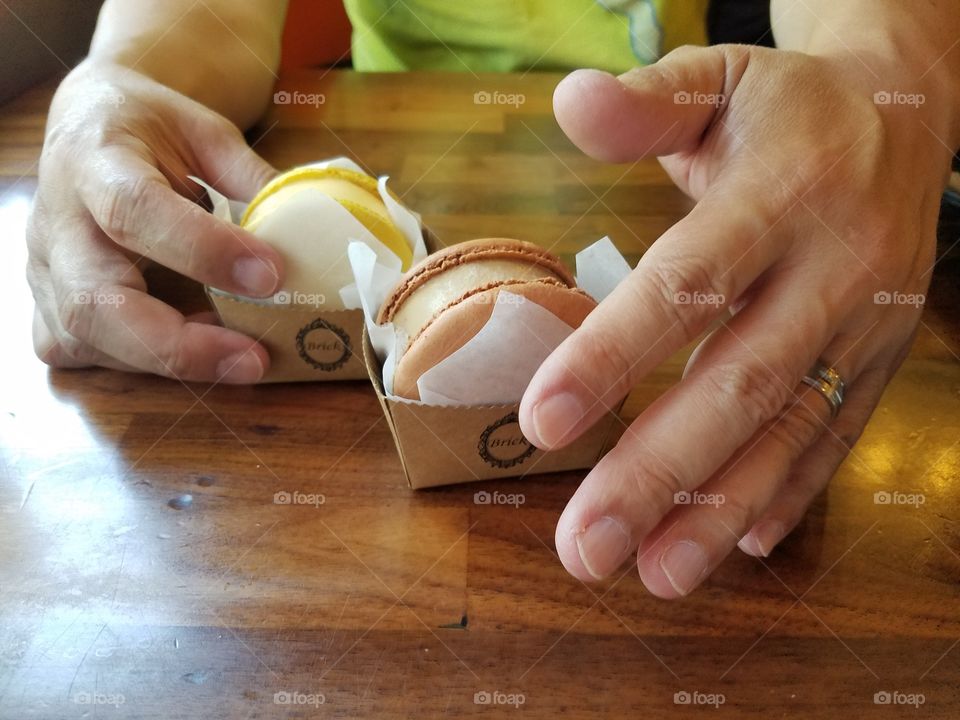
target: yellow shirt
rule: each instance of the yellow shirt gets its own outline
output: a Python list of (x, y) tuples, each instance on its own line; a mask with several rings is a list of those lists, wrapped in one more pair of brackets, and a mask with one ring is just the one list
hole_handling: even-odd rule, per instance
[(637, 65), (649, 64), (681, 44), (706, 44), (705, 24), (707, 0), (343, 0), (353, 26), (352, 54), (355, 68), (362, 71), (399, 71), (421, 69), (482, 72), (487, 71), (563, 70), (590, 66), (619, 74)]

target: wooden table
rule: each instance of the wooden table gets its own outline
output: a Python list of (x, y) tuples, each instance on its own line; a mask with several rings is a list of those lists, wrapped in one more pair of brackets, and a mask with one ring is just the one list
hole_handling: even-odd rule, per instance
[[(26, 94), (0, 113), (0, 214), (3, 237), (0, 294), (5, 319), (0, 427), (0, 718), (520, 717), (957, 717), (960, 712), (960, 563), (958, 405), (960, 401), (960, 264), (955, 255), (940, 262), (915, 350), (889, 388), (860, 445), (801, 527), (765, 562), (735, 552), (695, 595), (677, 603), (658, 600), (646, 593), (634, 571), (590, 588), (569, 577), (553, 554), (554, 525), (582, 472), (416, 492), (408, 489), (377, 400), (365, 382), (240, 388), (199, 386), (102, 370), (50, 372), (34, 358), (29, 338), (31, 299), (23, 278), (23, 230), (51, 87)], [(615, 168), (590, 161), (569, 145), (552, 118), (550, 97), (558, 76), (359, 75), (333, 72), (283, 77), (281, 88), (326, 95), (322, 106), (275, 106), (250, 139), (278, 167), (343, 153), (392, 178), (395, 187), (446, 243), (492, 234), (525, 237), (569, 254), (606, 233), (635, 257), (690, 206), (653, 161)], [(624, 408), (628, 420), (679, 377), (685, 352), (646, 379)], [(925, 503), (916, 509), (874, 504), (874, 492), (887, 489), (924, 493)], [(478, 489), (524, 494), (520, 508), (473, 504)], [(874, 705), (875, 692), (923, 694), (922, 708)], [(275, 505), (275, 491), (323, 493), (319, 507)], [(474, 104), (478, 90), (524, 94), (520, 106)], [(682, 692), (723, 695), (719, 709), (674, 703)], [(196, 303), (196, 288), (158, 278), (156, 288)], [(485, 692), (520, 706), (477, 704)]]

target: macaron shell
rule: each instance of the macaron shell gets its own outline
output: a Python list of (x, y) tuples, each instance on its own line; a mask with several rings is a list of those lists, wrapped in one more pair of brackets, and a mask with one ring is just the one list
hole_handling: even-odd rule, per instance
[(248, 207), (241, 222), (244, 227), (252, 230), (266, 216), (282, 208), (285, 202), (293, 195), (309, 189), (317, 190), (346, 206), (349, 203), (362, 206), (373, 212), (377, 213), (387, 219), (385, 207), (380, 197), (346, 179), (330, 177), (315, 178), (306, 177), (298, 180), (286, 183), (273, 192), (267, 193)]
[(241, 226), (256, 234), (264, 221), (276, 212), (281, 212), (291, 201), (303, 192), (314, 190), (322, 192), (335, 200), (344, 207), (382, 243), (401, 259), (401, 268), (407, 269), (413, 261), (413, 251), (405, 236), (394, 224), (379, 193), (378, 184), (374, 178), (348, 170), (337, 168), (317, 168), (306, 167), (294, 169), (275, 178), (262, 189), (248, 206), (240, 222)]
[(355, 282), (348, 258), (348, 243), (352, 237), (368, 242), (381, 263), (386, 263), (393, 254), (380, 243), (375, 243), (370, 234), (349, 210), (332, 198), (312, 189), (292, 195), (283, 211), (266, 215), (258, 226), (257, 235), (280, 253), (286, 269), (282, 291), (324, 296), (323, 310), (344, 310), (340, 289)]
[(499, 292), (505, 291), (521, 296), (546, 308), (571, 327), (577, 328), (596, 305), (595, 301), (580, 289), (567, 287), (556, 281), (539, 280), (531, 282), (508, 282), (474, 293), (444, 309), (415, 337), (397, 363), (394, 376), (393, 395), (415, 400), (420, 399), (417, 381), (422, 374), (461, 348), (482, 329), (491, 316)]
[(241, 226), (245, 226), (257, 210), (260, 204), (274, 194), (295, 186), (306, 180), (340, 179), (355, 185), (368, 193), (374, 198), (379, 198), (377, 181), (372, 177), (349, 170), (340, 168), (318, 168), (309, 166), (294, 168), (279, 175), (265, 185), (256, 195), (248, 205), (240, 222)]
[(486, 238), (457, 243), (433, 253), (409, 270), (398, 283), (382, 305), (377, 319), (378, 325), (392, 320), (393, 315), (409, 295), (430, 278), (447, 270), (450, 266), (485, 259), (515, 260), (542, 266), (568, 286), (575, 287), (576, 283), (572, 274), (557, 257), (533, 243), (507, 238)]
[(474, 261), (445, 266), (444, 271), (431, 274), (420, 281), (396, 308), (392, 317), (395, 327), (411, 339), (439, 312), (463, 297), (478, 290), (507, 282), (532, 282), (543, 279), (561, 282), (559, 278), (543, 266), (520, 260), (485, 256)]

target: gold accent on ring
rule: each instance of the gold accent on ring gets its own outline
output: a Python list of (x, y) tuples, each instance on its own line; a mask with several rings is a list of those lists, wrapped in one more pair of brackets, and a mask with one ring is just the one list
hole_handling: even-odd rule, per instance
[(803, 383), (815, 389), (829, 403), (831, 410), (831, 419), (836, 418), (844, 399), (845, 384), (837, 370), (818, 361), (816, 366), (802, 379)]

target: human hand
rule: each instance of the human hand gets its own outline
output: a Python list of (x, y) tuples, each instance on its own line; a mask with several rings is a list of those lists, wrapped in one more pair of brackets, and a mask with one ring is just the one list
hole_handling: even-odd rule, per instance
[(188, 318), (149, 294), (140, 267), (149, 259), (202, 283), (247, 296), (270, 296), (279, 286), (282, 262), (275, 250), (246, 231), (214, 217), (194, 202), (203, 192), (186, 177), (194, 173), (228, 196), (249, 199), (277, 172), (250, 149), (236, 126), (206, 107), (128, 68), (87, 61), (66, 77), (53, 100), (39, 171), (39, 185), (26, 232), (29, 254), (27, 274), (36, 302), (33, 337), (36, 355), (53, 367), (103, 366), (125, 370), (149, 372), (188, 381), (257, 382), (270, 364), (268, 354), (254, 339), (216, 325), (211, 313)]
[[(655, 155), (675, 182), (698, 202), (692, 212), (655, 242), (632, 273), (542, 365), (523, 398), (519, 419), (525, 435), (541, 448), (570, 443), (665, 359), (724, 317), (725, 321), (695, 348), (681, 382), (647, 408), (585, 479), (561, 515), (556, 532), (557, 552), (568, 571), (584, 581), (608, 576), (635, 552), (642, 582), (655, 594), (668, 599), (690, 593), (738, 543), (747, 554), (766, 555), (796, 525), (852, 447), (913, 340), (934, 261), (939, 200), (949, 169), (945, 107), (930, 76), (924, 83), (890, 63), (889, 72), (875, 76), (853, 57), (816, 56), (754, 47), (720, 46), (676, 50), (656, 65), (614, 77), (598, 71), (576, 71), (558, 86), (553, 103), (560, 126), (582, 150), (603, 161), (624, 162)], [(835, 420), (825, 399), (800, 382), (819, 359), (838, 370), (848, 389), (844, 404)], [(878, 92), (925, 93), (924, 104), (885, 104)], [(708, 503), (677, 504), (695, 492)]]

